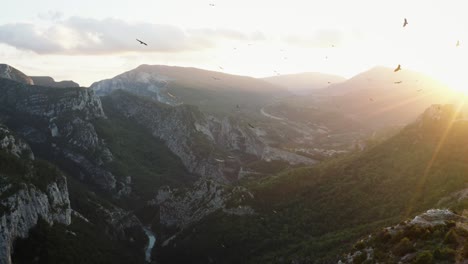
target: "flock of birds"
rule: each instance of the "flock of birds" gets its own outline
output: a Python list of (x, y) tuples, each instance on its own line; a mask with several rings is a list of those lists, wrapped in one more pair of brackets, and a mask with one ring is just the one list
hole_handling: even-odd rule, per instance
[[(397, 72), (398, 72), (402, 70), (402, 68), (400, 64), (398, 64), (396, 68), (392, 71)], [(404, 18), (403, 25), (403, 27), (407, 27), (409, 24), (407, 18)], [(148, 46), (148, 44), (140, 39), (136, 39), (141, 45)], [(214, 81), (219, 81), (222, 80), (218, 77), (211, 76)], [(455, 46), (458, 47), (460, 46), (460, 42), (458, 39)], [(399, 80), (401, 81), (395, 81), (394, 84), (400, 84), (404, 81)], [(224, 69), (221, 65), (217, 67), (222, 71), (224, 71)], [(274, 70), (275, 75), (280, 75), (279, 71)], [(210, 3), (209, 6), (214, 7), (215, 7), (215, 3)], [(255, 128), (252, 124), (248, 123), (249, 127), (254, 128)], [(369, 101), (373, 102), (374, 100), (373, 98), (369, 98)], [(280, 53), (284, 51), (284, 49), (280, 49)], [(283, 58), (285, 61), (287, 58), (285, 55)], [(329, 86), (333, 82), (328, 81)], [(418, 92), (422, 91), (422, 89), (417, 89)], [(250, 43), (248, 43), (248, 47), (249, 46), (253, 45)], [(331, 47), (333, 48), (336, 46), (332, 44)], [(234, 47), (233, 50), (237, 50), (237, 47)], [(239, 105), (237, 105), (237, 109), (240, 109)], [(328, 56), (326, 56), (325, 59), (328, 59)]]

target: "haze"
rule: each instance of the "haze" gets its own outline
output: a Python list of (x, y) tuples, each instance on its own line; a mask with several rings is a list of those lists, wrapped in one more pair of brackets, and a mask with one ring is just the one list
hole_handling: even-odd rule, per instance
[[(225, 0), (199, 1), (187, 0), (153, 1), (146, 0), (132, 1), (117, 0), (93, 1), (61, 1), (55, 0), (33, 1), (20, 0), (2, 3), (2, 9), (7, 11), (0, 18), (0, 61), (25, 70), (29, 75), (51, 75), (58, 80), (71, 79), (86, 87), (95, 81), (111, 77), (142, 64), (157, 64), (187, 66), (257, 77), (312, 71), (336, 74), (349, 77), (377, 65), (393, 67), (400, 63), (404, 68), (423, 72), (460, 89), (467, 82), (462, 71), (467, 68), (468, 18), (464, 13), (466, 3), (462, 1), (372, 1), (368, 0), (350, 1), (269, 1)], [(139, 45), (135, 38), (148, 42), (148, 46)], [(409, 26), (402, 28), (403, 18), (408, 18)], [(456, 47), (457, 40), (461, 46)]]

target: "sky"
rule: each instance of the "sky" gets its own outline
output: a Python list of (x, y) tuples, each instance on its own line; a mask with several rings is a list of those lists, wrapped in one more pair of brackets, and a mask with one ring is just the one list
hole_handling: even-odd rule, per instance
[[(83, 86), (88, 86), (95, 81), (110, 78), (143, 64), (159, 64), (194, 67), (256, 77), (303, 72), (323, 72), (349, 77), (378, 65), (393, 67), (401, 63), (403, 69), (409, 69), (425, 73), (450, 85), (461, 87), (468, 83), (466, 71), (468, 62), (468, 18), (463, 0), (394, 0), (390, 1), (372, 0), (292, 0), (284, 1), (268, 0), (81, 0), (21, 0), (9, 1), (1, 0), (2, 10), (7, 10), (0, 17), (0, 63), (7, 63), (30, 75), (47, 75), (59, 80), (75, 80)], [(138, 44), (137, 38), (147, 42), (148, 46)], [(404, 17), (409, 21), (409, 26), (403, 27)], [(461, 46), (456, 47), (457, 40)]]

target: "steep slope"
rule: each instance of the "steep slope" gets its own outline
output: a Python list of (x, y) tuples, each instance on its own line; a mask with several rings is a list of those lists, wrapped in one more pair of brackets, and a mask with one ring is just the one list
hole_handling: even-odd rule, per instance
[[(33, 227), (27, 239), (21, 239), (15, 247), (15, 251), (23, 253), (14, 256), (15, 263), (31, 263), (39, 259), (39, 263), (67, 263), (72, 260), (79, 263), (144, 263), (143, 250), (146, 238), (142, 229), (143, 225), (131, 209), (126, 207), (130, 200), (132, 177), (121, 170), (111, 170), (113, 156), (106, 144), (96, 131), (96, 123), (106, 119), (99, 99), (92, 90), (81, 88), (62, 89), (28, 85), (0, 78), (0, 119), (12, 129), (15, 134), (21, 135), (23, 141), (16, 140), (9, 135), (0, 141), (0, 145), (18, 157), (36, 157), (47, 160), (67, 172), (71, 206), (73, 210), (73, 219), (71, 225), (59, 225), (49, 226), (50, 218), (41, 216), (42, 212), (47, 212), (46, 201), (52, 202), (56, 194), (44, 192), (45, 196), (34, 189), (22, 184), (28, 182), (28, 178), (14, 178), (20, 187), (17, 198), (26, 201), (29, 194), (40, 200), (31, 205), (26, 204), (26, 210), (42, 210), (37, 214), (47, 221), (33, 228), (38, 218), (33, 213), (23, 216), (22, 221), (34, 223), (23, 230), (23, 222), (11, 222), (11, 230), (22, 230), (19, 237), (23, 238), (28, 235), (28, 229)], [(21, 162), (17, 167), (10, 159), (0, 167), (8, 169), (10, 165), (22, 171), (28, 168), (27, 163)], [(46, 176), (48, 166), (44, 165), (37, 169), (45, 177), (41, 184), (54, 175)], [(21, 148), (24, 144), (31, 145), (34, 155)], [(149, 185), (155, 189), (146, 195), (150, 197), (157, 191), (158, 185)], [(0, 246), (8, 245), (11, 240), (5, 240)], [(140, 192), (135, 200), (142, 203)], [(97, 245), (87, 245), (90, 241), (96, 241)], [(2, 195), (11, 195), (9, 188)], [(67, 188), (66, 184), (57, 187), (58, 189)]]
[(44, 86), (49, 87), (62, 88), (79, 87), (79, 84), (75, 82), (71, 81), (64, 81), (56, 82), (52, 77), (46, 76), (30, 76), (30, 77), (33, 81), (34, 85)]
[(275, 76), (267, 77), (262, 79), (275, 85), (287, 88), (290, 92), (296, 95), (305, 95), (310, 93), (318, 89), (324, 88), (333, 84), (340, 83), (346, 80), (345, 78), (340, 76), (329, 74), (320, 73), (314, 72), (305, 72), (307, 73), (290, 74)]
[(112, 156), (105, 144), (97, 135), (94, 127), (89, 121), (105, 117), (99, 98), (95, 96), (92, 90), (79, 88), (65, 89), (31, 86), (4, 79), (0, 79), (0, 115), (6, 124), (26, 139), (38, 155), (49, 160), (56, 160), (58, 165), (71, 174), (83, 178), (97, 185), (106, 190), (112, 190), (116, 188), (116, 179), (112, 174), (103, 169), (101, 165), (112, 160)]
[(306, 262), (327, 263), (338, 260), (339, 254), (358, 238), (380, 227), (398, 222), (437, 205), (438, 201), (466, 188), (468, 171), (466, 147), (467, 143), (468, 124), (465, 120), (459, 119), (453, 106), (432, 106), (416, 121), (392, 138), (365, 151), (326, 162), (316, 167), (292, 170), (273, 177), (251, 182), (244, 185), (253, 196), (233, 197), (229, 203), (232, 209), (241, 206), (250, 206), (256, 213), (252, 215), (234, 216), (218, 211), (187, 228), (157, 250), (159, 259), (163, 264), (173, 261), (200, 263), (211, 261), (217, 263), (257, 263)]
[(186, 168), (191, 172), (206, 177), (223, 181), (237, 179), (242, 161), (250, 156), (267, 160), (282, 159), (294, 164), (313, 164), (313, 160), (299, 155), (268, 146), (259, 135), (259, 129), (251, 128), (246, 123), (234, 118), (219, 119), (213, 116), (209, 116), (199, 111), (197, 107), (188, 105), (170, 106), (156, 102), (121, 91), (116, 91), (102, 100), (110, 100), (108, 104), (123, 115), (134, 120), (151, 131), (154, 136), (163, 140), (171, 151), (180, 157)]
[(168, 104), (175, 105), (183, 103), (197, 106), (204, 112), (228, 114), (235, 112), (238, 104), (243, 110), (257, 112), (265, 104), (279, 97), (283, 97), (289, 95), (287, 91), (280, 87), (275, 86), (267, 82), (249, 77), (239, 76), (204, 70), (193, 68), (173, 67), (157, 65), (142, 65), (137, 68), (117, 76), (111, 79), (98, 82), (93, 84), (90, 88), (94, 89), (98, 95), (105, 95), (117, 89), (121, 89)]
[(38, 161), (34, 159), (34, 155), (29, 147), (24, 141), (13, 134), (9, 129), (0, 124), (0, 246), (0, 263), (5, 264), (11, 264), (11, 258), (13, 243), (17, 238), (26, 238), (30, 229), (36, 226), (39, 219), (45, 221), (50, 224), (57, 223), (68, 225), (71, 223), (71, 213), (69, 197), (66, 178), (58, 169), (43, 161)]
[(11, 66), (6, 64), (0, 64), (0, 78), (10, 79), (11, 80), (19, 82), (25, 84), (33, 85), (34, 83), (32, 79), (25, 74)]

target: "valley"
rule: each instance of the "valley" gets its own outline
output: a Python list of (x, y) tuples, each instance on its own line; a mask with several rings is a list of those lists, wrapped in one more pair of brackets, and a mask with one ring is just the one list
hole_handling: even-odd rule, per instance
[[(398, 78), (403, 85), (394, 84), (392, 69), (377, 67), (349, 79), (311, 73), (296, 83), (287, 79), (298, 76), (285, 76), (260, 79), (192, 68), (157, 65), (143, 65), (109, 79), (96, 82), (86, 89), (73, 82), (57, 82), (51, 78), (30, 77), (5, 63), (0, 68), (0, 175), (1, 182), (0, 205), (2, 225), (0, 263), (57, 263), (339, 263), (362, 263), (366, 260), (397, 261), (397, 257), (383, 254), (388, 248), (396, 246), (405, 237), (400, 235), (383, 242), (364, 238), (391, 226), (403, 232), (414, 232), (400, 224), (437, 209), (446, 209), (456, 223), (427, 229), (430, 234), (409, 252), (397, 256), (411, 261), (426, 251), (442, 260), (462, 260), (466, 253), (466, 190), (468, 181), (467, 142), (468, 124), (462, 116), (465, 108), (460, 105), (456, 93), (418, 73), (408, 72)], [(441, 255), (440, 248), (425, 246), (427, 241), (439, 241), (441, 235), (456, 232), (450, 256)], [(31, 209), (30, 204), (41, 204), (41, 209)]]

